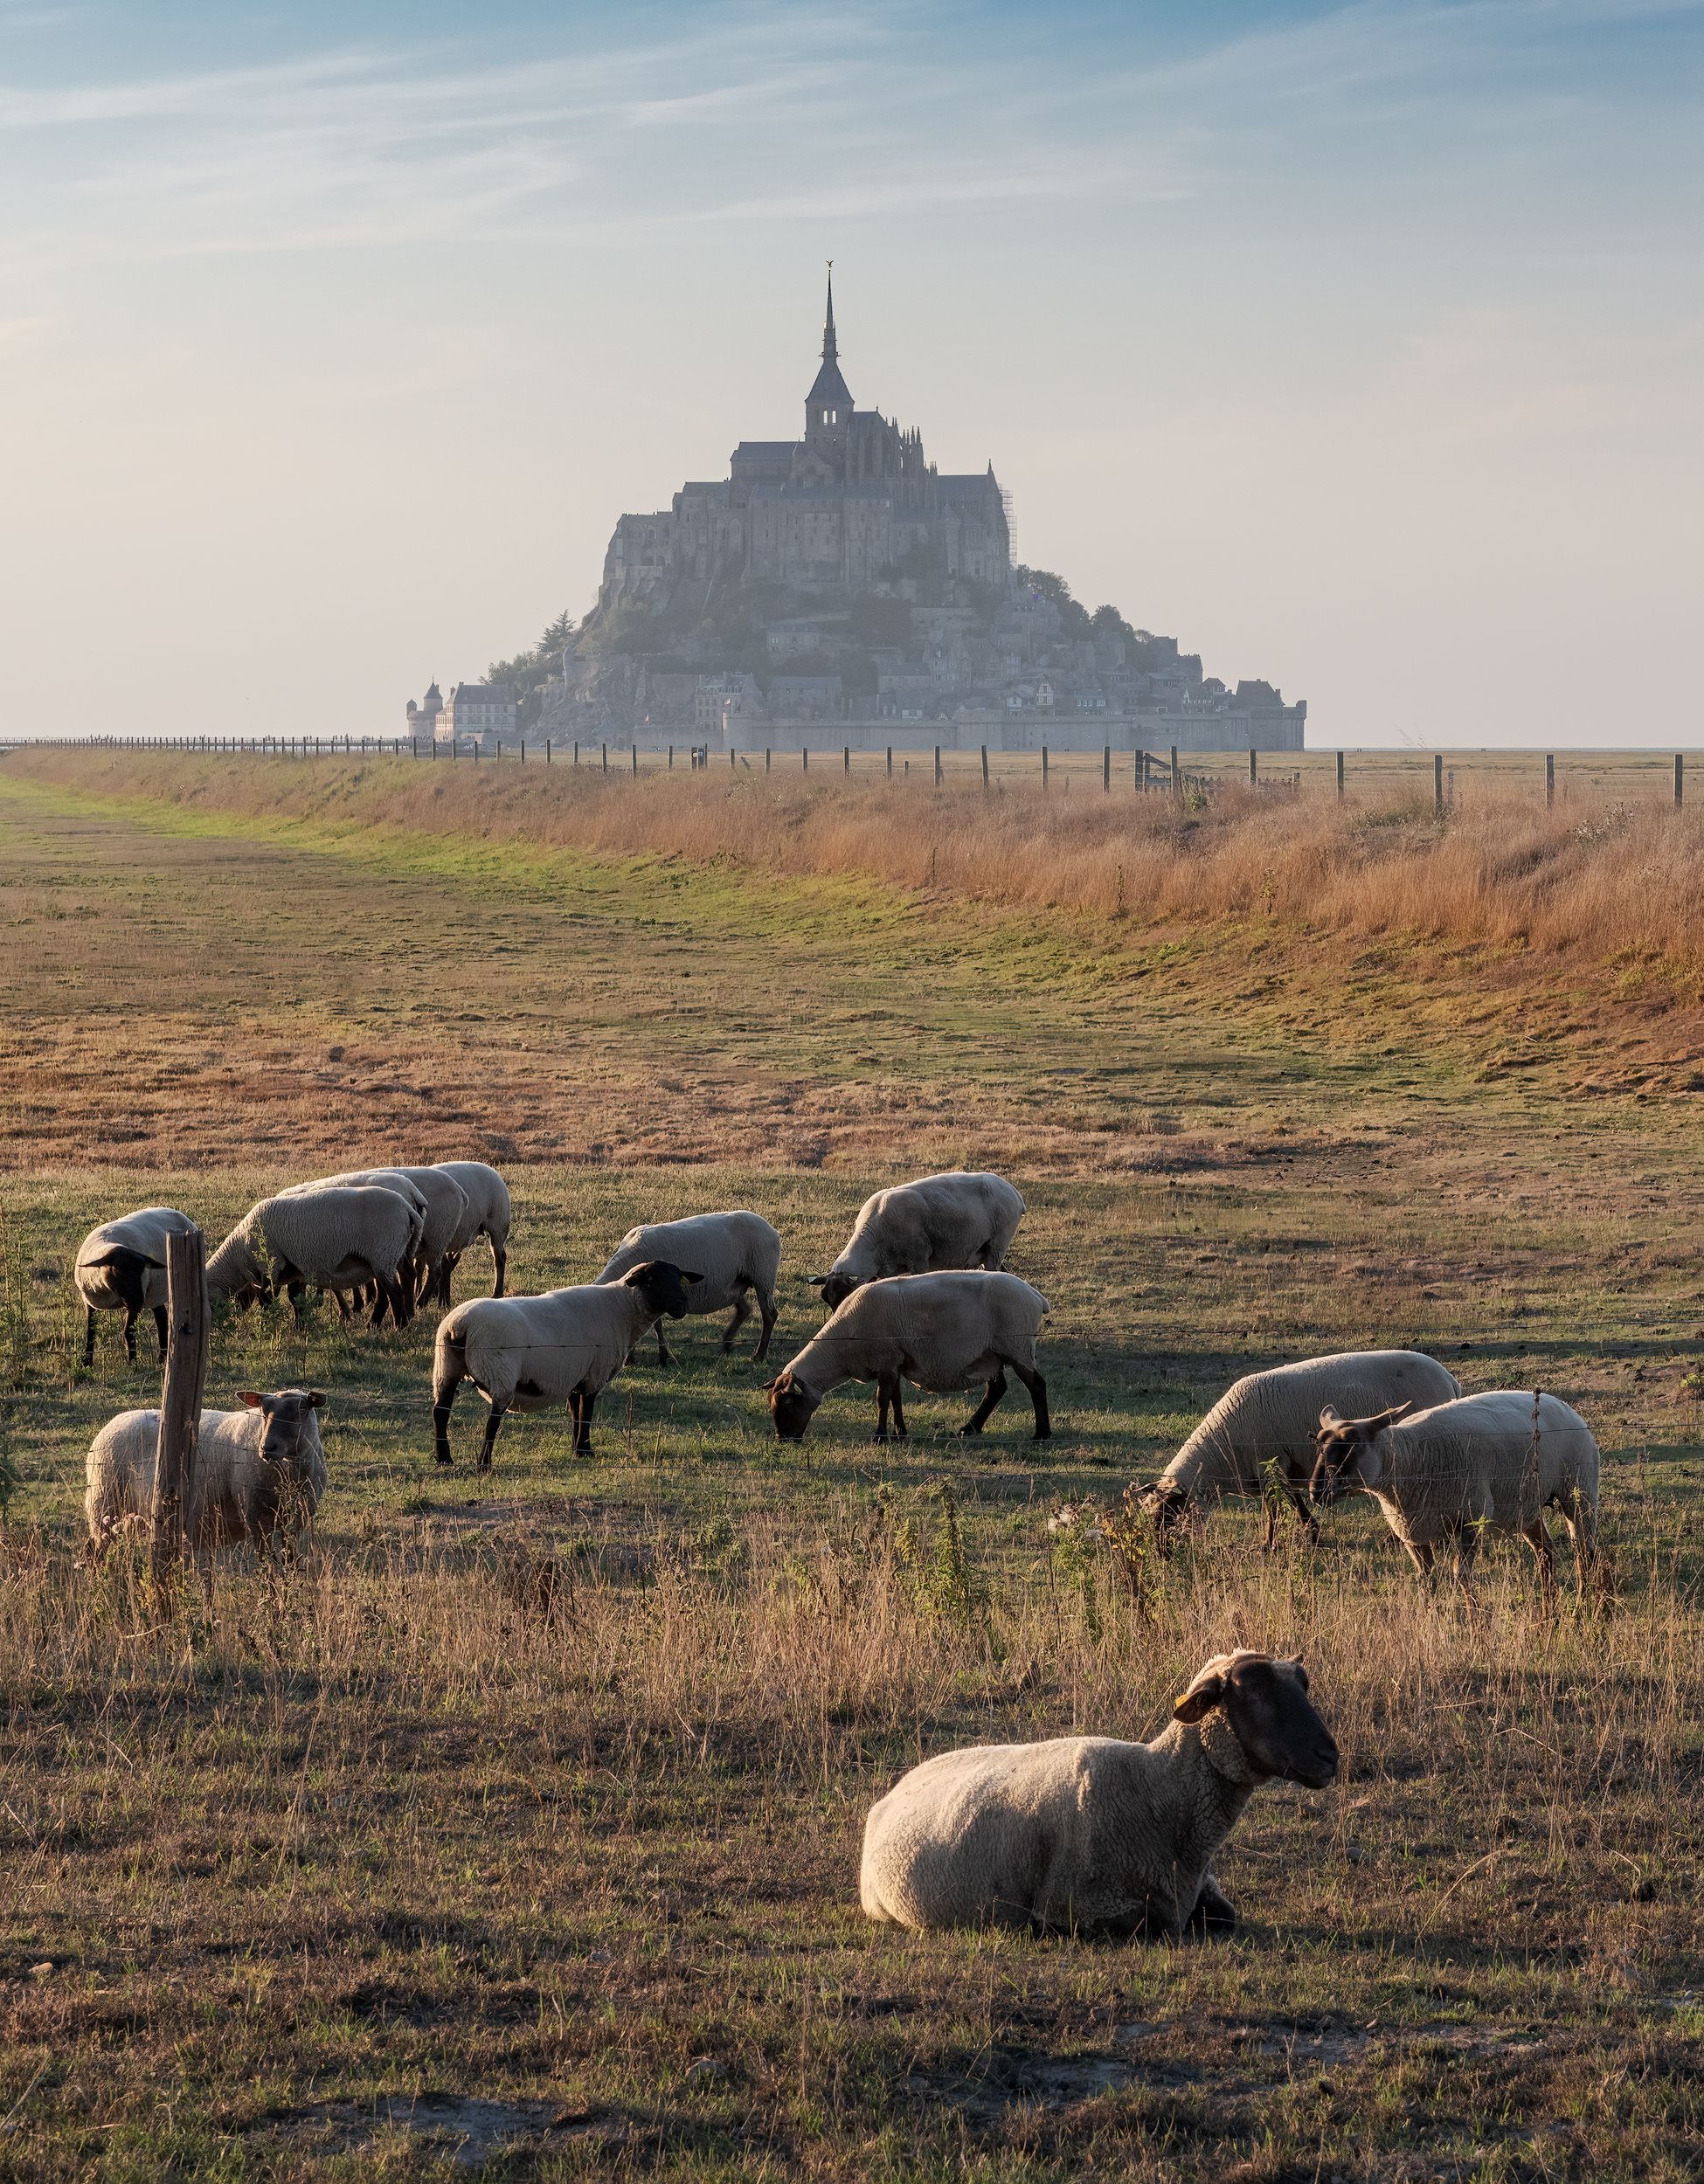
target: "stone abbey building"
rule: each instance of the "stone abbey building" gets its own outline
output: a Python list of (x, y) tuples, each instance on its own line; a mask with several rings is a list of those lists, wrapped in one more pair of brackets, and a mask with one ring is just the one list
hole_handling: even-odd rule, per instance
[(796, 440), (743, 440), (733, 452), (726, 480), (684, 483), (668, 510), (620, 517), (608, 549), (598, 605), (603, 614), (630, 602), (651, 607), (689, 602), (692, 591), (745, 580), (770, 580), (800, 591), (862, 591), (896, 572), (927, 570), (963, 581), (1003, 585), (1011, 570), (1009, 518), (992, 465), (980, 473), (941, 473), (925, 457), (920, 436), (855, 403), (839, 364), (830, 267), (821, 367), (805, 400), (803, 435)]

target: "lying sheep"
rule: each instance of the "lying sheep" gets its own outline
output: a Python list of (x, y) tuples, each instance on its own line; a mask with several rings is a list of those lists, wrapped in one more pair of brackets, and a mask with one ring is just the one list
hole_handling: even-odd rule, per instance
[[(1438, 1361), (1412, 1350), (1387, 1350), (1327, 1355), (1248, 1374), (1236, 1382), (1200, 1422), (1142, 1501), (1154, 1520), (1161, 1549), (1188, 1511), (1228, 1496), (1260, 1496), (1270, 1481), (1283, 1486), (1310, 1541), (1317, 1538), (1317, 1526), (1305, 1497), (1315, 1458), (1314, 1440), (1320, 1408), (1327, 1403), (1354, 1415), (1405, 1400), (1432, 1404), (1451, 1400), (1461, 1393), (1458, 1382)], [(1277, 1500), (1268, 1498), (1264, 1545), (1269, 1551), (1276, 1540)]]
[(86, 1305), (85, 1367), (93, 1365), (97, 1311), (123, 1310), (122, 1339), (129, 1363), (135, 1363), (135, 1323), (143, 1309), (152, 1310), (163, 1363), (167, 1349), (166, 1238), (194, 1233), (197, 1225), (186, 1214), (168, 1206), (146, 1207), (97, 1227), (81, 1241), (76, 1257), (73, 1279)]
[(1402, 1402), (1375, 1416), (1345, 1420), (1333, 1406), (1320, 1410), (1312, 1490), (1315, 1502), (1326, 1508), (1345, 1493), (1360, 1489), (1372, 1495), (1422, 1575), (1432, 1573), (1440, 1549), (1452, 1550), (1458, 1582), (1471, 1603), (1473, 1565), (1481, 1534), (1488, 1528), (1521, 1535), (1533, 1548), (1547, 1607), (1555, 1595), (1554, 1552), (1542, 1510), (1558, 1507), (1573, 1543), (1580, 1585), (1607, 1594), (1609, 1573), (1597, 1544), (1600, 1453), (1584, 1420), (1564, 1401), (1536, 1392), (1493, 1390), (1418, 1410)]
[(463, 1191), (468, 1208), (445, 1255), (439, 1280), (438, 1300), (446, 1309), (451, 1304), (451, 1278), (462, 1254), (480, 1234), (488, 1236), (494, 1266), (494, 1296), (504, 1295), (508, 1244), (511, 1226), (511, 1202), (506, 1182), (495, 1168), (477, 1161), (453, 1161), (437, 1164)]
[(1336, 1778), (1338, 1748), (1310, 1699), (1301, 1662), (1243, 1649), (1209, 1660), (1174, 1706), (1172, 1722), (1149, 1744), (1077, 1736), (1025, 1745), (976, 1746), (945, 1753), (914, 1768), (870, 1810), (864, 1832), (860, 1889), (862, 1909), (872, 1918), (919, 1931), (987, 1925), (1099, 1939), (1171, 1938), (1236, 1923), (1208, 1867), (1258, 1785), (1277, 1779), (1321, 1788)]
[(809, 1277), (810, 1285), (820, 1287), (824, 1304), (837, 1307), (861, 1284), (891, 1276), (957, 1268), (1000, 1269), (1026, 1206), (1015, 1187), (994, 1173), (952, 1172), (926, 1178), (873, 1193), (861, 1207), (850, 1239), (826, 1275)]
[(689, 1289), (700, 1278), (669, 1262), (648, 1262), (633, 1268), (617, 1282), (572, 1287), (541, 1296), (470, 1300), (451, 1310), (437, 1330), (433, 1383), (435, 1458), (442, 1465), (453, 1462), (447, 1425), (461, 1381), (471, 1379), (491, 1406), (477, 1467), (488, 1470), (504, 1417), (511, 1407), (528, 1413), (567, 1401), (573, 1421), (575, 1454), (591, 1455), (590, 1424), (597, 1397), (620, 1370), (635, 1343), (664, 1315), (679, 1319), (689, 1310)]
[[(239, 1390), (240, 1411), (203, 1410), (199, 1416), (196, 1453), (184, 1516), (185, 1537), (198, 1554), (245, 1538), (259, 1545), (311, 1523), (328, 1476), (316, 1414), (327, 1400), (322, 1390), (289, 1388), (268, 1393)], [(119, 1531), (148, 1529), (151, 1517), (160, 1420), (157, 1409), (121, 1413), (99, 1431), (87, 1457), (87, 1561), (95, 1564)]]
[(1007, 1390), (1006, 1369), (1009, 1366), (1032, 1397), (1036, 1441), (1050, 1437), (1046, 1385), (1035, 1363), (1036, 1341), (1049, 1303), (1029, 1285), (1006, 1273), (949, 1272), (892, 1277), (863, 1284), (850, 1294), (818, 1333), (769, 1386), (771, 1407), (779, 1437), (800, 1440), (825, 1394), (847, 1379), (874, 1380), (877, 1393), (876, 1440), (887, 1440), (890, 1408), (897, 1436), (907, 1434), (900, 1390), (903, 1379), (937, 1393), (986, 1383), (984, 1398), (960, 1431), (978, 1434)]
[[(722, 1350), (726, 1354), (752, 1310), (750, 1297), (755, 1293), (761, 1317), (761, 1336), (753, 1356), (759, 1361), (766, 1356), (777, 1316), (776, 1287), (781, 1247), (779, 1234), (761, 1215), (738, 1209), (635, 1227), (628, 1233), (597, 1279), (610, 1283), (645, 1261), (667, 1261), (696, 1273), (700, 1279), (692, 1290), (689, 1310), (693, 1316), (712, 1315), (732, 1307), (732, 1316), (723, 1335)], [(660, 1320), (656, 1328), (659, 1365), (672, 1363)]]
[(380, 1296), (372, 1323), (379, 1324), (387, 1308), (399, 1328), (412, 1316), (412, 1264), (421, 1229), (421, 1217), (414, 1206), (391, 1188), (363, 1185), (307, 1189), (257, 1201), (207, 1261), (209, 1296), (231, 1298), (241, 1304), (287, 1291), (300, 1318), (304, 1288), (313, 1285), (335, 1290), (376, 1283)]

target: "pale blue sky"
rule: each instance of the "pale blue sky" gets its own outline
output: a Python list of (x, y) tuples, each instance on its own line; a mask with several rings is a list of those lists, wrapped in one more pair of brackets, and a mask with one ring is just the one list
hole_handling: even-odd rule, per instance
[(1704, 0), (1451, 0), (1450, 4), (685, 6), (186, 5), (0, 0), (0, 620), (13, 724), (390, 732), (426, 679), (475, 675), (562, 606), (588, 606), (616, 515), (662, 504), (682, 477), (722, 475), (734, 440), (793, 432), (820, 337), (821, 259), (835, 256), (843, 361), (855, 398), (916, 425), (943, 468), (995, 467), (1016, 499), (1020, 552), (1205, 653), (1209, 671), (1268, 675), (1310, 702), (1317, 741), (1704, 741), (1692, 679), (1704, 508)]

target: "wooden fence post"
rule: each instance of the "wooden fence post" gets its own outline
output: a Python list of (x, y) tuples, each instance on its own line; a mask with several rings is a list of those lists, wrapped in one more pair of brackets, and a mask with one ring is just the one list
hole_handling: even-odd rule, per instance
[(809, 754), (808, 746), (801, 746), (801, 771), (808, 772)]
[(1682, 808), (1684, 795), (1684, 754), (1676, 753), (1673, 761), (1673, 801), (1676, 809)]
[(891, 778), (893, 769), (892, 764), (892, 745), (888, 745), (885, 750), (885, 771), (888, 778)]
[(935, 785), (939, 786), (942, 781), (942, 769), (941, 747), (938, 744), (933, 747), (933, 767)]
[(1107, 743), (1103, 750), (1103, 791), (1109, 791), (1111, 784), (1111, 746)]
[(843, 746), (843, 771), (849, 774), (850, 769), (850, 746)]
[(1181, 801), (1182, 787), (1179, 760), (1179, 750), (1177, 746), (1169, 746), (1169, 762), (1171, 782), (1171, 793), (1174, 801)]
[(1343, 800), (1346, 791), (1345, 781), (1346, 764), (1344, 752), (1340, 749), (1336, 754), (1335, 772), (1337, 798), (1340, 801)]
[(1041, 750), (1042, 785), (1045, 791), (1049, 786), (1049, 747), (1044, 743)]
[(1257, 785), (1257, 752), (1252, 746), (1249, 751), (1249, 781), (1251, 788)]
[(987, 747), (984, 743), (980, 748), (980, 763), (982, 784), (986, 791), (989, 786), (989, 765)]
[(1547, 754), (1545, 763), (1546, 801), (1547, 809), (1555, 804), (1555, 755)]
[(1433, 770), (1434, 801), (1435, 816), (1441, 816), (1444, 807), (1444, 762), (1442, 753), (1434, 754)]
[(169, 1594), (184, 1552), (184, 1510), (192, 1499), (199, 1417), (206, 1369), (208, 1309), (204, 1237), (199, 1227), (166, 1238), (168, 1345), (163, 1379), (150, 1532), (149, 1577), (157, 1600)]

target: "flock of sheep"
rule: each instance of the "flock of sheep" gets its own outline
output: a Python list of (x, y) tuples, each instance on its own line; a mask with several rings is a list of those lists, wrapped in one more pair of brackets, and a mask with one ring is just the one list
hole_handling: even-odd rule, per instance
[[(1256, 1786), (1279, 1778), (1320, 1787), (1335, 1778), (1337, 1749), (1310, 1698), (1301, 1662), (1243, 1650), (1208, 1662), (1149, 1745), (1087, 1737), (949, 1752), (911, 1770), (869, 1814), (860, 1893), (870, 1917), (918, 1929), (990, 1923), (1117, 1936), (1217, 1931), (1235, 1920), (1208, 1867)], [(577, 1451), (588, 1452), (596, 1400), (648, 1335), (669, 1362), (662, 1321), (729, 1311), (724, 1352), (756, 1307), (763, 1359), (775, 1327), (781, 1236), (750, 1210), (707, 1213), (630, 1231), (594, 1282), (524, 1297), (503, 1295), (511, 1205), (501, 1175), (481, 1163), (355, 1171), (294, 1187), (253, 1206), (207, 1261), (209, 1294), (239, 1306), (314, 1289), (402, 1326), (427, 1302), (442, 1305), (432, 1368), (434, 1455), (448, 1465), (451, 1411), (462, 1380), (471, 1380), (489, 1406), (478, 1464), (487, 1469), (507, 1413), (568, 1405)], [(1470, 1600), (1474, 1551), (1486, 1529), (1520, 1534), (1532, 1545), (1547, 1603), (1555, 1589), (1546, 1509), (1556, 1507), (1571, 1535), (1582, 1589), (1607, 1597), (1610, 1572), (1598, 1543), (1599, 1451), (1585, 1420), (1557, 1398), (1527, 1390), (1465, 1394), (1445, 1367), (1421, 1351), (1385, 1350), (1316, 1358), (1247, 1375), (1225, 1393), (1142, 1498), (1162, 1550), (1185, 1519), (1228, 1495), (1264, 1496), (1271, 1545), (1282, 1492), (1311, 1538), (1315, 1511), (1352, 1489), (1368, 1492), (1423, 1574), (1447, 1553)], [(1002, 1267), (1025, 1202), (999, 1175), (952, 1172), (876, 1192), (819, 1288), (829, 1318), (766, 1386), (777, 1434), (797, 1441), (826, 1396), (850, 1379), (874, 1384), (877, 1440), (906, 1434), (902, 1386), (982, 1392), (961, 1433), (980, 1434), (1015, 1374), (1032, 1403), (1036, 1440), (1050, 1434), (1047, 1388), (1036, 1358), (1047, 1300)], [(326, 1483), (317, 1390), (242, 1391), (238, 1412), (203, 1411), (186, 1529), (198, 1551), (244, 1538), (260, 1542), (311, 1517)], [(165, 1351), (165, 1238), (193, 1225), (176, 1209), (153, 1206), (97, 1227), (79, 1249), (74, 1276), (88, 1310), (85, 1358), (93, 1358), (97, 1312), (120, 1310), (132, 1361), (136, 1317), (152, 1309)], [(159, 1413), (132, 1410), (104, 1426), (89, 1449), (86, 1510), (91, 1559), (150, 1510)], [(482, 1234), (494, 1254), (494, 1294), (451, 1306), (450, 1281), (461, 1255)]]

